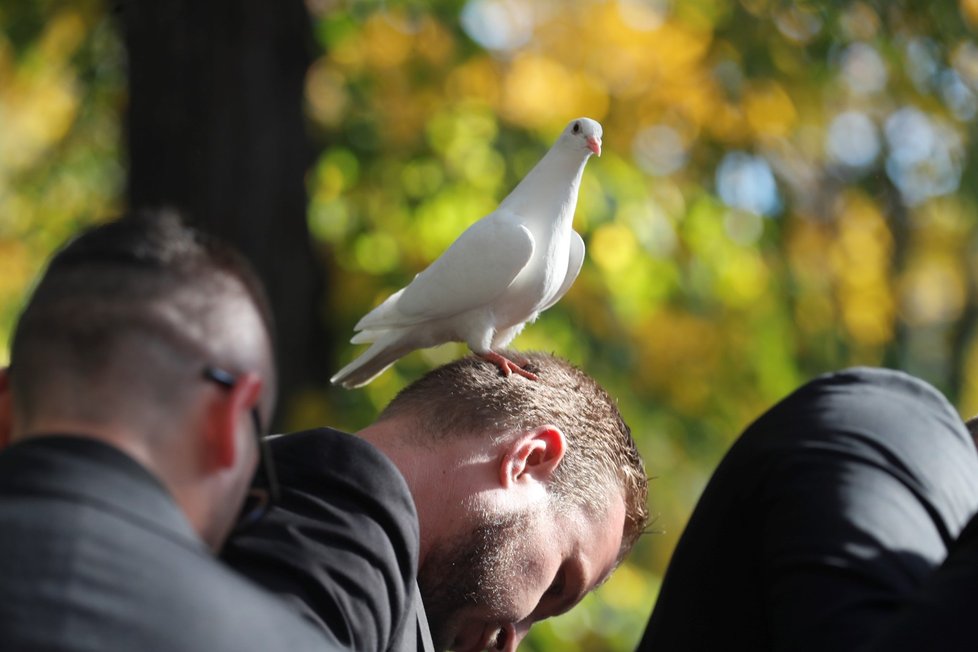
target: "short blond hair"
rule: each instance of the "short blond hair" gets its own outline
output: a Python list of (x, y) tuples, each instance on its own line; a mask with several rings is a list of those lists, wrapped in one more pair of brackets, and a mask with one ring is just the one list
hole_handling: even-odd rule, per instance
[(466, 357), (433, 370), (401, 391), (382, 412), (378, 420), (406, 418), (413, 423), (415, 436), (433, 440), (455, 434), (497, 437), (550, 424), (560, 428), (567, 440), (567, 450), (553, 477), (552, 490), (556, 499), (594, 514), (607, 509), (609, 494), (620, 490), (626, 506), (622, 553), (628, 552), (648, 525), (649, 516), (647, 505), (648, 481), (640, 454), (614, 399), (591, 377), (569, 362), (551, 354), (532, 352), (514, 355), (529, 360), (526, 369), (537, 375), (539, 380), (533, 381), (517, 376), (504, 377), (495, 366), (475, 356)]

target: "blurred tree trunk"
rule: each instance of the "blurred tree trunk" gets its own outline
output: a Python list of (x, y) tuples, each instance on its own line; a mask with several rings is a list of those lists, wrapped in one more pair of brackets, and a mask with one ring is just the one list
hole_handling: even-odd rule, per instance
[(277, 323), (281, 406), (301, 386), (324, 382), (329, 372), (325, 352), (327, 339), (322, 322), (324, 268), (314, 256), (306, 221), (307, 198), (303, 181), (313, 153), (306, 134), (303, 110), (304, 79), (314, 51), (310, 17), (302, 0), (139, 0), (121, 4), (121, 22), (128, 54), (129, 105), (127, 123), (129, 165), (128, 198), (130, 208), (168, 206), (181, 210), (191, 221), (237, 245), (254, 264), (267, 286)]

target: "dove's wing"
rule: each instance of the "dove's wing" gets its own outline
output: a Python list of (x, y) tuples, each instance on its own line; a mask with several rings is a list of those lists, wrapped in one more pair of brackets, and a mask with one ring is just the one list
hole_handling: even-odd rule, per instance
[(552, 299), (540, 309), (541, 312), (551, 307), (563, 297), (573, 284), (579, 274), (583, 263), (585, 252), (585, 246), (581, 237), (577, 232), (572, 230), (571, 233), (567, 273), (558, 291)]
[(405, 326), (456, 315), (489, 303), (505, 291), (531, 258), (535, 247), (533, 236), (527, 228), (518, 222), (516, 216), (505, 211), (497, 211), (483, 218), (471, 226), (433, 263), (413, 279), (411, 283), (368, 314), (357, 325), (357, 330), (369, 330)]

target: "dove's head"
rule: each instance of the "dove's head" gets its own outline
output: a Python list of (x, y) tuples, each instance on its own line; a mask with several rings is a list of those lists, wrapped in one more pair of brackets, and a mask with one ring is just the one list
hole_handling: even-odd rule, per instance
[(586, 117), (581, 117), (570, 122), (562, 133), (560, 140), (563, 144), (577, 150), (584, 151), (600, 156), (601, 152), (602, 136), (603, 131), (599, 122)]

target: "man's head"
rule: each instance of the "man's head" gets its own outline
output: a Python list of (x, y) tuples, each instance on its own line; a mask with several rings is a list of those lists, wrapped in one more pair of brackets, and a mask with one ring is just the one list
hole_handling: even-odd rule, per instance
[[(10, 369), (0, 388), (8, 416), (0, 426), (16, 439), (47, 434), (79, 435), (103, 440), (125, 451), (155, 473), (171, 491), (202, 537), (216, 547), (233, 521), (257, 459), (255, 436), (249, 416), (254, 407), (267, 417), (273, 406), (275, 382), (270, 340), (271, 322), (263, 292), (249, 267), (236, 252), (163, 212), (129, 217), (91, 229), (72, 241), (52, 259), (20, 318), (12, 340)], [(204, 370), (217, 367), (234, 378), (230, 386), (212, 381)]]
[(607, 577), (647, 525), (647, 478), (635, 445), (614, 401), (594, 380), (562, 359), (543, 354), (530, 354), (528, 369), (539, 376), (539, 381), (502, 377), (496, 368), (472, 356), (437, 369), (402, 391), (363, 435), (387, 452), (403, 472), (415, 496), (421, 522), (421, 562), (419, 580), (437, 646), (479, 651), (490, 645), (512, 650), (533, 622), (566, 611)]

